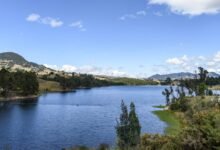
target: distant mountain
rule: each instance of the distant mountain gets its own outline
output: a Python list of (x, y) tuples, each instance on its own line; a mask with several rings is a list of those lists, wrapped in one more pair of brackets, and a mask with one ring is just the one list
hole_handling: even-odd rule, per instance
[(211, 77), (217, 78), (220, 77), (220, 74), (218, 74), (214, 72), (209, 72), (208, 76)]
[(166, 80), (168, 77), (172, 79), (173, 80), (178, 79), (182, 79), (193, 78), (195, 75), (193, 73), (185, 72), (180, 72), (182, 73), (178, 73), (166, 74), (163, 75), (157, 74), (150, 77), (149, 78), (149, 79), (160, 80)]
[[(148, 78), (148, 79), (159, 80), (166, 80), (168, 77), (172, 79), (172, 80), (179, 79), (191, 79), (195, 77), (195, 74), (187, 72), (181, 72), (179, 73), (175, 73), (160, 75), (161, 74), (156, 74)], [(216, 77), (214, 78), (220, 77), (220, 75), (214, 72), (211, 72), (207, 75), (210, 77)]]
[(53, 71), (53, 70), (46, 67), (42, 65), (39, 65), (35, 63), (27, 61), (25, 58), (20, 55), (13, 52), (3, 52), (5, 53), (0, 53), (0, 68), (8, 68), (12, 70), (12, 71), (19, 70), (33, 71), (38, 73), (39, 74), (47, 74)]

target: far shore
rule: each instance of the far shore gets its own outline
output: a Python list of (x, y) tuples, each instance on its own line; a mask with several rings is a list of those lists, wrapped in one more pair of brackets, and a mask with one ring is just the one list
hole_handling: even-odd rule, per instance
[(0, 97), (0, 102), (5, 102), (14, 101), (21, 100), (30, 99), (34, 99), (39, 97), (39, 95), (31, 95), (27, 96), (19, 96), (5, 97)]
[(39, 94), (35, 95), (22, 96), (18, 96), (4, 97), (0, 97), (0, 102), (5, 102), (16, 101), (29, 99), (33, 99), (37, 98), (43, 94), (51, 93), (66, 92), (71, 92), (75, 91), (74, 89), (70, 90), (70, 89), (66, 90), (61, 90), (47, 91), (40, 91)]
[[(17, 101), (29, 99), (34, 99), (39, 97), (44, 94), (53, 93), (62, 93), (75, 92), (76, 90), (85, 89), (90, 89), (95, 87), (77, 87), (79, 88), (72, 89), (68, 89), (62, 90), (61, 88), (57, 88), (53, 89), (45, 90), (40, 89), (39, 94), (35, 95), (21, 96), (14, 96), (4, 97), (0, 97), (0, 102), (4, 102)], [(114, 85), (112, 86), (116, 86), (118, 85)], [(121, 85), (124, 86), (126, 85)], [(106, 87), (108, 87), (107, 85)], [(155, 107), (157, 107), (156, 105)]]

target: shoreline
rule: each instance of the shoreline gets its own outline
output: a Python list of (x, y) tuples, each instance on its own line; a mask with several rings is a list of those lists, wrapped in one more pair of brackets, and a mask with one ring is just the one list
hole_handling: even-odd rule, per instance
[(0, 97), (0, 102), (9, 102), (18, 101), (22, 100), (35, 99), (43, 95), (44, 94), (52, 93), (65, 92), (75, 92), (74, 88), (73, 90), (63, 90), (49, 91), (40, 91), (39, 94), (35, 95), (22, 96), (18, 96), (4, 97)]
[(179, 133), (181, 129), (181, 122), (174, 112), (171, 111), (166, 109), (161, 109), (163, 110), (156, 110), (151, 112), (159, 118), (159, 119), (167, 124), (167, 126), (164, 131), (166, 135), (175, 135)]
[(3, 97), (0, 97), (0, 102), (10, 102), (24, 100), (30, 99), (34, 99), (39, 97), (43, 95), (43, 94), (58, 93), (65, 93), (72, 92), (76, 92), (76, 90), (85, 89), (89, 89), (94, 87), (78, 87), (80, 88), (73, 89), (59, 90), (39, 91), (40, 92), (36, 95), (20, 96)]
[(28, 99), (34, 99), (39, 97), (41, 95), (30, 95), (28, 96), (15, 96), (9, 97), (3, 98), (5, 97), (0, 97), (0, 102), (7, 102), (16, 101)]

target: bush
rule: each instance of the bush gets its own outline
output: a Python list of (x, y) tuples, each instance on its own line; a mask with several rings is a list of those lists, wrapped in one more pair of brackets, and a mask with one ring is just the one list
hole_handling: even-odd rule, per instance
[(170, 109), (170, 110), (174, 111), (179, 110), (180, 106), (179, 107), (179, 102), (173, 102), (175, 103), (171, 103), (169, 107)]
[(160, 135), (156, 134), (154, 135), (150, 134), (146, 134), (142, 136), (141, 141), (141, 150), (183, 150), (181, 144), (180, 146), (180, 142), (174, 137), (165, 135)]
[(98, 150), (108, 150), (109, 149), (109, 145), (107, 144), (100, 144), (98, 148)]
[(180, 111), (184, 112), (188, 110), (189, 108), (188, 100), (185, 98), (183, 99), (181, 99), (176, 101), (172, 103), (171, 102), (169, 109), (170, 107), (170, 110), (176, 111)]
[(207, 90), (207, 91), (206, 95), (211, 96), (213, 95), (213, 91), (211, 90)]
[(213, 147), (217, 147), (220, 148), (220, 111), (219, 109), (211, 108), (213, 109), (198, 111), (200, 112), (195, 112), (192, 116), (192, 117), (189, 123), (190, 123), (188, 127), (184, 129), (178, 138), (180, 139), (181, 143), (181, 144), (184, 148), (185, 149), (216, 149)]

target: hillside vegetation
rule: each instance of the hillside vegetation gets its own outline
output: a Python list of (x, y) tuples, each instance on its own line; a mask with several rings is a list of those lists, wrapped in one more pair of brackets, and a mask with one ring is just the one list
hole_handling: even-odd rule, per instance
[(38, 79), (39, 85), (39, 91), (42, 92), (47, 92), (45, 91), (50, 92), (54, 92), (63, 91), (63, 89), (59, 82), (51, 81), (47, 81), (42, 79)]
[(38, 93), (39, 83), (38, 83), (36, 74), (33, 72), (24, 72), (20, 71), (16, 72), (9, 72), (9, 71), (5, 69), (1, 69), (3, 70), (0, 70), (0, 95), (1, 97), (5, 97), (22, 96), (35, 95)]
[(176, 116), (174, 112), (169, 110), (165, 110), (161, 111), (162, 110), (159, 110), (152, 112), (160, 118), (160, 120), (161, 120), (167, 123), (168, 127), (165, 129), (165, 133), (168, 135), (176, 135), (180, 132), (181, 128), (181, 124), (180, 119)]
[(120, 77), (122, 78), (113, 78), (108, 80), (115, 83), (118, 83), (126, 85), (157, 85), (158, 83), (158, 82), (151, 80), (138, 79), (134, 78)]

